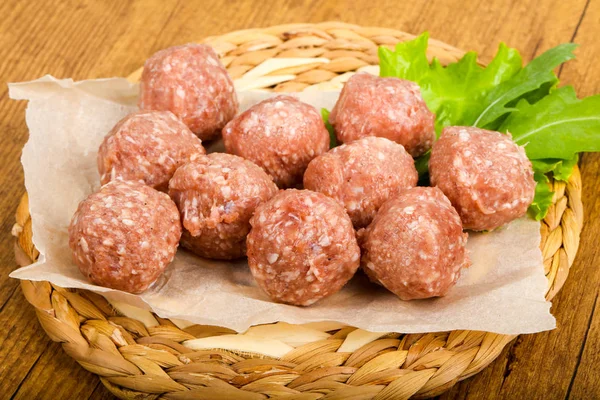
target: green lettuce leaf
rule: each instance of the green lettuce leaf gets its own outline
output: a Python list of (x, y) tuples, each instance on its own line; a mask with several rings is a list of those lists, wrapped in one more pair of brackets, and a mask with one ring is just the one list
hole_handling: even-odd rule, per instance
[(600, 151), (600, 95), (591, 96), (582, 100), (578, 100), (572, 87), (568, 86), (553, 91), (535, 104), (529, 104), (526, 100), (522, 100), (517, 104), (515, 109), (499, 128), (500, 132), (510, 132), (514, 141), (519, 144), (524, 146), (528, 157), (533, 160), (551, 158), (570, 160), (579, 152), (587, 152)]
[(532, 160), (533, 167), (534, 171), (543, 173), (545, 174), (552, 173), (555, 180), (568, 181), (572, 173), (574, 167), (578, 161), (578, 155), (576, 155), (571, 159), (567, 160), (557, 159), (548, 159)]
[(321, 115), (325, 125), (329, 133), (330, 139), (330, 148), (333, 148), (337, 146), (337, 139), (334, 130), (332, 126), (329, 122), (329, 119), (330, 111), (322, 107), (321, 111)]
[[(572, 87), (557, 89), (558, 79), (552, 70), (574, 57), (575, 44), (563, 44), (549, 50), (522, 67), (522, 58), (516, 50), (501, 43), (494, 59), (485, 67), (478, 65), (476, 52), (468, 52), (460, 60), (445, 67), (435, 58), (430, 63), (426, 57), (429, 34), (425, 33), (411, 41), (399, 43), (393, 51), (386, 48), (379, 48), (380, 75), (411, 80), (419, 84), (424, 99), (430, 110), (436, 114), (436, 131), (439, 135), (443, 127), (453, 125), (471, 125), (511, 133), (514, 141), (525, 147), (527, 155), (532, 161), (537, 184), (535, 198), (530, 208), (531, 214), (537, 219), (542, 219), (546, 214), (552, 198), (549, 182), (550, 173), (558, 180), (568, 180), (578, 159), (576, 154), (583, 151), (600, 151), (600, 95), (578, 100)], [(428, 155), (414, 161), (420, 177), (427, 178)]]
[(379, 51), (380, 65), (380, 75), (396, 77), (413, 81), (420, 85), (423, 97), (430, 110), (436, 114), (436, 132), (440, 133), (441, 129), (445, 126), (454, 125), (471, 125), (487, 105), (482, 102), (489, 92), (501, 83), (511, 78), (521, 70), (522, 59), (517, 50), (508, 47), (504, 44), (500, 44), (497, 54), (487, 67), (480, 66), (477, 62), (477, 54), (473, 52), (468, 53), (456, 63), (452, 63), (445, 67), (436, 59), (429, 63), (426, 56), (428, 36), (427, 32), (411, 41), (402, 42), (397, 45), (394, 51), (381, 47)]
[(553, 171), (553, 175), (554, 179), (562, 181), (568, 181), (572, 174), (574, 166), (578, 163), (579, 159), (579, 155), (577, 153), (572, 159), (568, 160), (563, 160)]
[(495, 57), (486, 69), (477, 64), (477, 55), (473, 52), (469, 52), (460, 60), (445, 67), (437, 60), (432, 61), (430, 73), (419, 82), (427, 105), (436, 115), (436, 131), (439, 133), (443, 127), (453, 125), (471, 125), (480, 113), (484, 105), (482, 101), (488, 92), (494, 88), (497, 84), (511, 77), (521, 66), (521, 59), (516, 51), (501, 44)]
[(578, 46), (570, 43), (560, 45), (549, 50), (534, 59), (515, 75), (511, 78), (499, 84), (482, 99), (485, 108), (474, 121), (473, 126), (485, 127), (492, 123), (502, 116), (514, 110), (515, 109), (507, 105), (526, 94), (536, 90), (543, 86), (550, 87), (556, 84), (559, 81), (553, 71), (559, 65), (575, 57), (572, 51)]
[(530, 216), (539, 221), (543, 219), (547, 214), (549, 208), (552, 203), (553, 192), (550, 190), (549, 179), (547, 175), (541, 172), (534, 172), (534, 178), (537, 182), (536, 186), (534, 199), (528, 210)]
[(421, 177), (428, 173), (428, 163), (431, 155), (431, 151), (427, 151), (425, 154), (415, 159), (415, 167), (418, 173), (418, 176)]
[(534, 178), (537, 182), (534, 199), (529, 209), (529, 214), (537, 220), (543, 219), (547, 214), (549, 207), (552, 203), (553, 191), (550, 190), (548, 174), (552, 174), (555, 180), (568, 181), (572, 173), (574, 167), (578, 161), (578, 154), (571, 159), (567, 160), (557, 159), (548, 159), (532, 160), (534, 172)]
[(426, 54), (429, 36), (429, 32), (425, 32), (411, 41), (400, 42), (396, 45), (395, 52), (383, 46), (378, 49), (380, 72), (380, 77), (396, 77), (413, 81), (418, 83), (423, 75), (427, 74), (429, 70), (429, 63)]

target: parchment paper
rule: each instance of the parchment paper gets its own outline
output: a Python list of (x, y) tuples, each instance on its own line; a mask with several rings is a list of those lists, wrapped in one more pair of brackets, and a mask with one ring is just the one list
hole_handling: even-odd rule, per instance
[[(321, 321), (335, 321), (377, 332), (393, 331), (410, 333), (467, 329), (509, 334), (530, 333), (555, 328), (555, 321), (549, 312), (551, 304), (543, 299), (547, 284), (540, 249), (539, 223), (524, 217), (493, 233), (471, 234), (468, 243), (473, 265), (463, 272), (457, 284), (445, 298), (404, 302), (382, 288), (369, 283), (360, 273), (339, 293), (308, 308), (295, 307), (273, 303), (256, 287), (244, 261), (234, 263), (203, 260), (182, 250), (163, 275), (148, 291), (138, 296), (89, 284), (71, 260), (67, 230), (70, 219), (80, 200), (100, 186), (96, 166), (96, 151), (104, 136), (118, 120), (135, 109), (138, 88), (124, 79), (89, 80), (75, 83), (71, 80), (59, 80), (47, 76), (36, 81), (10, 85), (10, 97), (29, 101), (25, 117), (31, 135), (23, 151), (22, 160), (33, 222), (33, 242), (42, 255), (36, 264), (12, 272), (11, 277), (30, 280), (46, 280), (62, 287), (88, 289), (102, 294), (110, 300), (123, 302), (156, 312), (159, 316), (183, 319), (196, 323), (218, 325), (244, 332), (251, 325), (279, 321), (302, 323)], [(320, 93), (298, 93), (299, 98), (318, 107), (332, 108), (338, 92)], [(242, 109), (271, 95), (263, 92), (240, 92)]]

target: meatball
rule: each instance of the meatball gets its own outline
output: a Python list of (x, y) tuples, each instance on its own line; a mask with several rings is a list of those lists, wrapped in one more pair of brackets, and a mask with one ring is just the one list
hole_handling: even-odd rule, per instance
[(511, 140), (510, 136), (496, 132), (470, 127), (446, 127), (442, 132), (440, 139), (434, 144), (429, 165), (431, 184), (441, 189), (450, 200), (460, 215), (465, 229), (480, 230), (492, 230), (525, 214), (534, 197), (535, 187), (532, 166), (523, 149)]
[(277, 185), (284, 188), (293, 187), (302, 182), (302, 176), (309, 162), (315, 157), (329, 150), (329, 135), (320, 115), (313, 107), (290, 96), (281, 95), (261, 102), (253, 106), (232, 120), (223, 131), (223, 140), (227, 152), (243, 157), (252, 161), (263, 168), (274, 180)]
[(250, 222), (252, 227), (247, 239), (248, 253), (248, 261), (251, 272), (259, 286), (275, 301), (295, 305), (307, 306), (340, 290), (351, 278), (359, 266), (360, 252), (350, 218), (336, 201), (322, 194), (306, 190), (289, 189), (281, 192), (270, 200), (258, 207)]
[(222, 128), (235, 116), (238, 106), (238, 102), (232, 81), (217, 55), (210, 46), (202, 44), (186, 44), (165, 49), (157, 52), (146, 61), (141, 78), (139, 105), (141, 109), (154, 110), (167, 110), (172, 112), (179, 118), (202, 140), (208, 140), (213, 139), (219, 135)]
[(182, 246), (203, 257), (217, 259), (232, 259), (243, 257), (246, 252), (246, 237), (250, 229), (249, 221), (257, 206), (275, 195), (278, 190), (271, 178), (259, 167), (251, 162), (236, 156), (222, 153), (213, 153), (206, 156), (202, 156), (178, 169), (169, 184), (169, 193), (179, 208), (184, 229), (181, 242)]
[(102, 185), (116, 179), (137, 181), (153, 187), (158, 190), (166, 191), (169, 181), (177, 168), (186, 162), (194, 159), (198, 156), (205, 153), (201, 140), (197, 137), (179, 120), (170, 111), (139, 111), (128, 115), (118, 122), (112, 130), (106, 136), (99, 149), (97, 161)]
[(380, 206), (391, 197), (408, 188), (416, 186), (418, 179), (418, 174), (415, 168), (413, 159), (405, 150), (403, 146), (384, 138), (374, 137), (367, 137), (335, 148), (311, 161), (304, 175), (304, 187), (324, 194), (335, 199), (344, 206), (356, 228), (365, 227), (371, 222)]
[(97, 192), (90, 195), (80, 203), (71, 221), (68, 231), (73, 260), (83, 274), (94, 284), (133, 293), (143, 292), (159, 277), (174, 258), (181, 234), (181, 227), (177, 207), (167, 195), (141, 183), (130, 181), (112, 181), (105, 185)]
[(334, 128), (338, 141), (345, 143), (367, 136), (373, 136), (384, 137), (402, 145), (414, 157), (418, 157), (430, 149), (435, 138), (434, 120), (435, 116), (427, 107), (421, 95), (419, 86), (413, 82), (396, 78), (380, 78), (367, 73), (359, 73), (352, 76), (345, 84), (338, 100), (331, 112), (329, 120)]
[(363, 254), (362, 261), (363, 269), (372, 280), (381, 284), (403, 300), (420, 299), (445, 295), (458, 279), (461, 268), (469, 266), (470, 262), (466, 249), (467, 234), (463, 233), (460, 217), (449, 201), (438, 188), (418, 187), (409, 189), (384, 203), (371, 224), (359, 233)]

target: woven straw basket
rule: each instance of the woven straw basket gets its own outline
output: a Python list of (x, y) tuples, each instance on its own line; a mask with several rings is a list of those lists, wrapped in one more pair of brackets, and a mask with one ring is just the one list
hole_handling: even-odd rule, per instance
[[(34, 306), (41, 325), (53, 341), (61, 342), (64, 350), (84, 368), (96, 374), (111, 392), (122, 399), (155, 398), (263, 399), (271, 397), (291, 399), (404, 399), (414, 396), (422, 398), (435, 396), (447, 390), (457, 382), (476, 374), (492, 362), (515, 336), (473, 331), (459, 331), (417, 334), (388, 333), (383, 335), (357, 331), (353, 328), (320, 324), (312, 327), (322, 330), (312, 341), (290, 344), (295, 348), (278, 358), (245, 351), (217, 349), (193, 350), (180, 344), (186, 340), (227, 335), (238, 337), (236, 333), (226, 328), (196, 325), (187, 326), (157, 317), (158, 325), (125, 316), (109, 304), (102, 296), (86, 291), (68, 290), (43, 282), (22, 281), (21, 286), (27, 300)], [(338, 88), (357, 70), (377, 70), (377, 46), (391, 46), (414, 36), (396, 30), (336, 23), (298, 24), (240, 31), (205, 39), (218, 52), (236, 83), (236, 88), (284, 91), (319, 90)], [(547, 299), (552, 298), (564, 284), (578, 247), (583, 218), (580, 172), (576, 167), (569, 182), (551, 182), (555, 195), (549, 213), (541, 225), (543, 258), (548, 284)], [(17, 260), (21, 266), (32, 263), (39, 254), (32, 243), (31, 221), (26, 194), (16, 212)], [(430, 40), (429, 56), (438, 58), (444, 63), (455, 61), (463, 52), (438, 41)], [(142, 72), (137, 70), (129, 79), (137, 80)]]

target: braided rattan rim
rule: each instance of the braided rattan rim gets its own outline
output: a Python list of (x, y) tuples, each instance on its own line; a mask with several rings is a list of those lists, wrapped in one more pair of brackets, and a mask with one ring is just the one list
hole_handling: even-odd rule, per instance
[[(447, 390), (457, 382), (476, 374), (494, 360), (515, 336), (473, 331), (459, 331), (419, 334), (390, 334), (372, 340), (353, 352), (336, 352), (353, 329), (348, 327), (331, 331), (328, 339), (301, 345), (280, 359), (220, 350), (195, 351), (180, 344), (185, 340), (233, 333), (225, 328), (194, 325), (181, 330), (169, 320), (157, 318), (159, 326), (148, 327), (138, 320), (120, 315), (103, 297), (87, 291), (62, 289), (45, 282), (20, 281), (25, 298), (34, 306), (41, 325), (52, 340), (61, 343), (65, 351), (86, 369), (98, 375), (105, 386), (120, 399), (160, 398), (263, 399), (269, 397), (283, 397), (287, 399), (404, 399), (413, 396), (423, 398), (437, 395)], [(414, 36), (397, 30), (329, 22), (318, 24), (298, 24), (240, 31), (203, 40), (215, 47), (234, 78), (241, 78), (245, 84), (254, 79), (259, 87), (274, 85), (274, 90), (293, 91), (338, 87), (356, 70), (377, 63), (376, 50), (379, 45), (391, 45)], [(583, 219), (580, 172), (576, 167), (569, 182), (551, 182), (555, 193), (550, 211), (541, 226), (542, 238), (541, 246), (549, 287), (546, 298), (552, 298), (563, 285), (578, 248)], [(25, 193), (17, 210), (13, 233), (17, 238), (15, 249), (18, 263), (22, 266), (32, 263), (39, 255), (33, 244), (27, 194)], [(320, 58), (317, 62), (305, 61), (279, 64), (267, 73), (243, 78), (243, 74), (265, 61), (274, 58)], [(439, 42), (430, 41), (430, 56), (436, 56), (446, 63), (461, 56), (461, 51)], [(129, 78), (138, 79), (139, 70)], [(288, 76), (277, 82), (280, 75)]]

